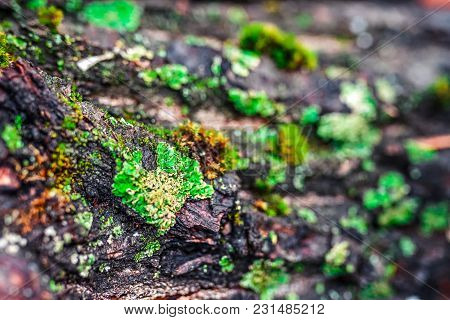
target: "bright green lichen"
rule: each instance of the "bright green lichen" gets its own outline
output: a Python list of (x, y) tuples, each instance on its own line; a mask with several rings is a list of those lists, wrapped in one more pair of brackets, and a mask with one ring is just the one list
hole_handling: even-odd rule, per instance
[(100, 27), (115, 29), (122, 32), (127, 31), (131, 32), (136, 30), (140, 26), (141, 8), (132, 1), (120, 0), (115, 0), (113, 1), (95, 1), (87, 4), (83, 9), (83, 14), (86, 20), (91, 23)]
[(370, 156), (373, 148), (380, 138), (379, 130), (370, 126), (366, 119), (362, 116), (358, 114), (328, 113), (330, 114), (323, 115), (320, 119), (317, 133), (319, 137), (326, 140), (330, 140), (334, 142), (337, 155), (347, 157), (356, 157), (365, 158)]
[(362, 290), (360, 294), (360, 299), (366, 300), (370, 300), (375, 299), (375, 300), (384, 299), (388, 299), (394, 295), (394, 292), (391, 286), (388, 282), (384, 280), (380, 280), (369, 284), (365, 287)]
[(269, 300), (274, 298), (277, 290), (280, 286), (289, 282), (289, 276), (284, 267), (284, 261), (281, 259), (276, 259), (272, 261), (268, 260), (258, 260), (254, 261), (249, 270), (243, 277), (240, 282), (241, 286), (252, 290), (259, 294), (260, 298), (264, 300)]
[(406, 236), (404, 236), (400, 238), (399, 243), (399, 247), (401, 251), (403, 256), (408, 257), (410, 257), (414, 255), (416, 251), (416, 246), (412, 239)]
[(311, 125), (317, 123), (320, 119), (320, 107), (316, 105), (312, 105), (307, 107), (303, 110), (300, 120), (300, 124), (303, 125)]
[(219, 264), (221, 267), (221, 271), (225, 273), (228, 273), (233, 271), (235, 267), (235, 266), (230, 257), (226, 256), (222, 256), (220, 260), (219, 259)]
[(427, 206), (422, 212), (420, 218), (421, 224), (421, 228), (422, 232), (426, 235), (431, 235), (435, 231), (442, 231), (447, 229), (449, 225), (450, 214), (449, 207), (448, 203), (442, 202), (440, 203), (432, 204)]
[(354, 266), (350, 264), (345, 264), (350, 254), (349, 245), (348, 241), (343, 241), (335, 244), (328, 252), (325, 256), (325, 263), (323, 267), (323, 271), (325, 275), (335, 277), (347, 273), (354, 272)]
[(245, 91), (238, 89), (234, 88), (229, 90), (228, 91), (228, 97), (231, 102), (236, 110), (248, 116), (252, 116), (259, 115), (263, 117), (267, 117), (272, 116), (284, 110), (284, 106), (271, 100), (264, 91)]
[(47, 0), (29, 0), (26, 5), (29, 9), (34, 10), (36, 10), (47, 5)]
[(93, 215), (91, 212), (87, 211), (83, 212), (79, 212), (75, 217), (74, 221), (78, 224), (84, 229), (84, 233), (88, 233), (91, 228), (93, 221)]
[(425, 147), (413, 140), (407, 140), (404, 145), (406, 152), (411, 163), (416, 164), (418, 164), (429, 161), (435, 158), (437, 153), (433, 150)]
[(225, 45), (223, 51), (225, 57), (231, 62), (231, 67), (234, 74), (243, 77), (247, 77), (250, 73), (250, 71), (254, 70), (258, 66), (260, 62), (260, 58), (258, 55), (251, 51), (246, 50), (242, 50), (233, 46), (229, 45)]
[(366, 83), (362, 81), (355, 82), (357, 83), (345, 82), (341, 83), (341, 87), (340, 100), (348, 106), (354, 113), (362, 116), (368, 120), (373, 120), (376, 116), (376, 102), (369, 88)]
[(391, 207), (394, 203), (404, 198), (409, 192), (409, 186), (405, 182), (404, 178), (400, 173), (393, 171), (386, 173), (380, 177), (377, 189), (369, 189), (364, 195), (364, 200), (363, 198), (364, 205), (367, 209), (371, 210), (379, 208), (387, 208)]
[(394, 206), (386, 209), (378, 216), (378, 223), (382, 226), (387, 226), (385, 227), (394, 226), (401, 226), (409, 224), (414, 218), (414, 213), (418, 206), (418, 201), (415, 199), (405, 199), (400, 202)]
[(144, 81), (148, 85), (158, 78), (166, 85), (170, 88), (174, 90), (181, 90), (182, 86), (188, 84), (192, 79), (187, 68), (185, 66), (177, 64), (170, 64), (157, 68), (154, 70), (150, 70), (142, 71), (139, 75)]
[(135, 262), (139, 262), (146, 258), (150, 257), (158, 251), (159, 251), (161, 246), (159, 241), (157, 240), (153, 240), (155, 241), (151, 241), (147, 242), (143, 250), (135, 255), (134, 258)]
[(297, 215), (301, 218), (305, 220), (307, 222), (311, 224), (313, 224), (317, 223), (318, 219), (314, 211), (308, 208), (302, 208), (297, 211)]
[(205, 183), (197, 161), (183, 155), (166, 143), (161, 142), (156, 147), (157, 158), (157, 169), (149, 171), (142, 167), (142, 152), (138, 151), (123, 154), (123, 159), (116, 159), (117, 169), (112, 188), (113, 194), (122, 198), (122, 202), (137, 212), (146, 222), (155, 226), (160, 234), (167, 232), (175, 223), (175, 215), (181, 208), (187, 198), (198, 199), (203, 199), (211, 197), (213, 190), (212, 186)]
[(0, 31), (0, 68), (7, 68), (14, 59), (14, 55), (12, 53), (12, 46), (10, 42), (9, 42), (6, 34)]
[(14, 152), (23, 147), (24, 145), (22, 141), (21, 134), (22, 119), (19, 115), (15, 119), (15, 123), (13, 124), (6, 124), (1, 134), (1, 138), (4, 140), (7, 147), (11, 152)]
[(367, 222), (365, 218), (361, 216), (358, 216), (358, 211), (357, 207), (351, 207), (348, 211), (348, 215), (345, 217), (340, 218), (340, 223), (344, 229), (353, 229), (362, 234), (363, 235), (367, 234), (368, 230), (368, 227)]
[(260, 54), (268, 54), (279, 68), (292, 70), (304, 67), (311, 70), (317, 68), (317, 57), (313, 52), (305, 48), (302, 43), (298, 40), (294, 34), (288, 33), (281, 30), (275, 25), (268, 23), (254, 22), (243, 27), (240, 34), (240, 47), (244, 49), (250, 50)]
[(364, 206), (369, 210), (382, 209), (382, 211), (378, 217), (378, 223), (382, 226), (386, 227), (407, 225), (414, 219), (414, 213), (418, 207), (418, 203), (417, 199), (411, 198), (405, 198), (409, 192), (410, 188), (405, 182), (403, 177), (400, 173), (392, 171), (387, 173), (380, 177), (377, 189), (370, 189), (365, 192), (363, 199)]
[(375, 88), (377, 95), (382, 102), (389, 104), (394, 104), (396, 100), (397, 96), (395, 89), (392, 85), (388, 80), (384, 78), (380, 78), (375, 81)]

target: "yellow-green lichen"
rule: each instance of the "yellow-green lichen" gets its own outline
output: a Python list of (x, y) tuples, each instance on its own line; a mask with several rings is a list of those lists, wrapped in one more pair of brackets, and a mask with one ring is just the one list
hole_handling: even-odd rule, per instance
[(212, 186), (205, 183), (197, 161), (181, 154), (173, 147), (161, 141), (156, 147), (157, 159), (157, 169), (149, 171), (142, 166), (142, 151), (135, 151), (130, 153), (124, 152), (121, 158), (116, 159), (117, 168), (112, 187), (113, 194), (122, 198), (122, 202), (137, 212), (148, 223), (153, 225), (157, 228), (160, 235), (165, 233), (175, 224), (175, 216), (188, 198), (197, 199), (203, 199), (211, 197), (213, 190)]

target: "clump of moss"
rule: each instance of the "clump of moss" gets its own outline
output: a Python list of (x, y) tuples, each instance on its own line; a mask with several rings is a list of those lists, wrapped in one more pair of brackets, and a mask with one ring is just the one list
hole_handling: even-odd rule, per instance
[(307, 139), (302, 135), (301, 130), (299, 126), (293, 123), (287, 123), (278, 125), (279, 145), (279, 153), (282, 158), (290, 165), (298, 165), (303, 163), (306, 157), (309, 148)]
[(265, 92), (261, 91), (245, 91), (238, 89), (235, 88), (228, 90), (228, 98), (233, 105), (236, 110), (248, 116), (254, 116), (258, 115), (263, 117), (267, 117), (272, 116), (283, 111), (284, 107), (282, 104), (274, 102), (269, 98)]
[(401, 251), (403, 256), (408, 257), (410, 257), (414, 255), (416, 251), (416, 246), (412, 239), (406, 236), (404, 236), (400, 238), (399, 243), (399, 247)]
[(91, 212), (87, 211), (83, 212), (79, 212), (75, 217), (74, 221), (78, 224), (83, 228), (85, 234), (87, 234), (91, 228), (93, 221), (93, 215)]
[(246, 77), (251, 73), (249, 72), (253, 70), (259, 65), (260, 61), (260, 57), (255, 53), (251, 51), (246, 50), (242, 50), (233, 46), (229, 45), (225, 45), (223, 51), (224, 55), (231, 63), (231, 68), (234, 74), (242, 77)]
[(317, 123), (320, 119), (320, 107), (316, 105), (312, 105), (307, 107), (303, 110), (300, 120), (300, 124), (303, 125), (312, 125)]
[(367, 300), (372, 300), (387, 299), (391, 298), (394, 294), (394, 292), (389, 282), (382, 280), (374, 282), (373, 282), (364, 287), (360, 293), (360, 299)]
[(96, 1), (88, 3), (83, 9), (83, 15), (87, 21), (100, 27), (115, 29), (122, 32), (126, 31), (131, 32), (136, 30), (140, 26), (141, 8), (132, 1), (122, 0), (114, 0), (112, 1)]
[(348, 241), (341, 241), (343, 242), (336, 243), (328, 252), (325, 257), (325, 263), (323, 267), (323, 271), (325, 275), (334, 277), (339, 276), (343, 274), (353, 272), (354, 270), (354, 266), (350, 264), (345, 264), (350, 254), (349, 245)]
[(262, 191), (269, 191), (279, 184), (286, 180), (286, 170), (287, 166), (285, 162), (281, 159), (277, 157), (269, 155), (267, 158), (269, 165), (269, 171), (265, 174), (263, 178), (259, 177), (255, 180), (255, 187)]
[(317, 132), (318, 136), (325, 140), (329, 140), (333, 142), (338, 156), (366, 158), (371, 155), (374, 145), (380, 140), (380, 134), (378, 129), (372, 127), (364, 117), (358, 114), (329, 113), (320, 118), (318, 130)]
[(432, 204), (427, 206), (422, 212), (420, 218), (421, 224), (421, 228), (422, 232), (426, 235), (431, 235), (433, 232), (446, 230), (449, 226), (450, 213), (448, 203), (442, 202), (440, 203)]
[(282, 216), (286, 216), (291, 212), (291, 208), (282, 196), (278, 194), (271, 193), (266, 195), (261, 199), (254, 202), (254, 206), (264, 212), (271, 217)]
[(8, 40), (6, 34), (0, 31), (0, 68), (7, 68), (14, 59), (14, 56), (12, 52), (13, 50), (12, 46)]
[(45, 7), (40, 7), (38, 10), (38, 19), (41, 24), (48, 27), (50, 30), (55, 31), (62, 21), (64, 17), (63, 11), (52, 5), (53, 6)]
[(317, 57), (313, 52), (304, 47), (302, 43), (298, 40), (294, 34), (285, 32), (281, 30), (275, 25), (268, 23), (254, 22), (243, 27), (240, 33), (240, 47), (244, 49), (250, 50), (260, 54), (268, 54), (279, 68), (293, 70), (303, 67), (312, 70), (317, 67)]
[(376, 116), (376, 101), (368, 86), (364, 81), (361, 80), (354, 83), (350, 82), (342, 82), (340, 89), (340, 100), (348, 106), (354, 113), (362, 116), (368, 120), (373, 120)]
[(117, 170), (112, 187), (113, 194), (122, 198), (122, 202), (137, 212), (146, 222), (155, 226), (161, 235), (167, 232), (175, 223), (175, 215), (181, 208), (187, 198), (200, 199), (210, 198), (213, 193), (213, 188), (204, 182), (200, 167), (197, 161), (181, 154), (167, 143), (160, 142), (156, 147), (157, 158), (157, 170), (148, 171), (142, 167), (142, 152), (136, 151), (129, 153), (125, 152), (122, 154), (123, 160), (119, 158), (116, 159)]
[(407, 155), (411, 163), (416, 164), (418, 164), (429, 161), (435, 158), (437, 153), (433, 150), (425, 147), (413, 140), (407, 140), (404, 145)]
[(47, 0), (29, 0), (26, 5), (27, 7), (28, 8), (32, 10), (38, 10), (40, 8), (47, 6)]
[(351, 207), (348, 211), (348, 215), (345, 217), (340, 218), (340, 223), (344, 229), (353, 229), (363, 235), (366, 235), (368, 231), (368, 227), (366, 219), (363, 217), (358, 215), (358, 211), (357, 207)]
[(405, 182), (403, 176), (397, 172), (388, 172), (380, 177), (377, 189), (370, 189), (365, 192), (363, 199), (364, 206), (369, 210), (381, 209), (383, 210), (378, 217), (378, 223), (383, 226), (400, 226), (408, 224), (413, 220), (415, 211), (418, 205), (417, 199), (411, 198), (405, 198), (409, 192), (410, 188)]
[(7, 147), (11, 152), (15, 152), (16, 151), (24, 146), (21, 136), (22, 117), (18, 116), (15, 119), (15, 123), (13, 124), (9, 124), (5, 125), (4, 129), (2, 130), (1, 137), (4, 140)]
[(143, 250), (136, 254), (134, 257), (135, 262), (139, 262), (146, 258), (153, 256), (156, 252), (160, 250), (161, 246), (159, 241), (157, 240), (153, 240), (155, 241), (148, 241), (145, 246)]
[(313, 224), (317, 223), (318, 219), (315, 212), (312, 210), (308, 208), (301, 208), (297, 211), (297, 215), (308, 223)]
[(177, 127), (173, 132), (173, 137), (176, 143), (182, 147), (186, 147), (194, 158), (199, 161), (203, 172), (208, 179), (214, 179), (223, 173), (232, 166), (230, 155), (232, 147), (228, 138), (218, 131), (212, 129), (208, 130), (202, 126), (192, 122), (188, 121)]
[(378, 189), (369, 189), (364, 195), (364, 205), (367, 209), (372, 210), (378, 208), (387, 208), (392, 206), (396, 202), (404, 198), (409, 192), (409, 186), (405, 182), (404, 178), (399, 172), (391, 171), (384, 174), (379, 178), (378, 183)]
[(222, 272), (227, 273), (231, 272), (234, 270), (235, 266), (230, 257), (226, 256), (222, 256), (220, 260), (219, 259), (219, 264), (221, 268)]
[(288, 283), (289, 277), (284, 267), (284, 261), (281, 259), (276, 259), (272, 261), (268, 260), (257, 260), (251, 265), (249, 270), (243, 277), (240, 282), (241, 286), (252, 290), (259, 294), (260, 298), (264, 300), (268, 300), (273, 299), (278, 288), (282, 285)]
[(174, 90), (181, 90), (182, 86), (188, 84), (192, 79), (187, 68), (185, 66), (178, 64), (169, 64), (157, 68), (154, 70), (150, 70), (142, 71), (139, 75), (144, 81), (148, 85), (158, 78), (166, 85), (170, 88)]

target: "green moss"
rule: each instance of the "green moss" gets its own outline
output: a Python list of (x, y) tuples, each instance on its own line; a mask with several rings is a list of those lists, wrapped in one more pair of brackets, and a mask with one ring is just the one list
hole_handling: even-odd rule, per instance
[(233, 271), (235, 267), (235, 266), (231, 259), (227, 256), (222, 256), (220, 260), (219, 259), (219, 264), (221, 268), (221, 271), (225, 273), (229, 273)]
[(394, 292), (390, 284), (385, 280), (381, 280), (369, 284), (365, 287), (364, 287), (360, 293), (360, 298), (364, 300), (372, 300), (387, 299), (391, 298), (394, 294)]
[(70, 116), (65, 116), (63, 120), (62, 128), (69, 130), (74, 130), (76, 127), (76, 123), (74, 118)]
[(325, 256), (325, 263), (323, 267), (323, 271), (325, 275), (330, 276), (338, 276), (346, 273), (352, 271), (352, 265), (345, 265), (346, 261), (350, 254), (349, 245), (348, 241), (342, 241), (344, 242), (337, 243), (331, 248)]
[(302, 135), (301, 130), (299, 126), (293, 123), (287, 123), (285, 124), (281, 124), (278, 126), (279, 144), (279, 153), (281, 157), (285, 160), (287, 164), (296, 166), (302, 164), (306, 157), (309, 148), (307, 139)]
[(50, 30), (55, 31), (62, 21), (64, 17), (63, 11), (52, 5), (53, 6), (46, 7), (42, 7), (38, 9), (38, 19), (41, 24), (48, 27)]
[(412, 239), (406, 236), (404, 236), (400, 238), (399, 242), (399, 246), (403, 256), (407, 257), (411, 257), (415, 254), (416, 250), (416, 246)]
[(313, 52), (305, 48), (302, 43), (298, 40), (294, 34), (288, 33), (281, 30), (273, 24), (266, 23), (254, 22), (243, 27), (240, 33), (240, 47), (244, 49), (250, 50), (260, 54), (268, 54), (279, 68), (292, 70), (304, 67), (311, 70), (317, 68), (317, 57)]
[(303, 125), (312, 125), (317, 123), (320, 119), (320, 107), (316, 105), (312, 105), (307, 107), (303, 110), (300, 120), (300, 124)]
[(384, 78), (380, 78), (375, 81), (375, 87), (377, 95), (382, 102), (389, 104), (393, 104), (395, 103), (397, 98), (397, 94), (394, 87), (392, 85), (388, 80)]
[(81, 277), (86, 278), (89, 276), (89, 273), (92, 268), (92, 267), (95, 262), (95, 257), (92, 253), (87, 255), (79, 255), (78, 258), (78, 264), (77, 269)]
[(284, 261), (281, 259), (276, 259), (272, 261), (268, 260), (257, 260), (251, 265), (249, 270), (243, 277), (240, 282), (241, 286), (252, 290), (259, 294), (260, 298), (266, 300), (273, 299), (277, 290), (280, 286), (289, 282), (289, 276), (284, 267)]
[(14, 59), (14, 55), (12, 54), (13, 48), (11, 44), (8, 40), (8, 38), (6, 34), (0, 31), (0, 68), (7, 68)]
[(13, 124), (6, 124), (1, 134), (1, 138), (4, 140), (7, 147), (11, 152), (15, 152), (16, 151), (24, 146), (21, 136), (21, 127), (22, 119), (19, 115), (15, 119), (15, 123)]
[(157, 240), (153, 240), (155, 241), (150, 241), (145, 245), (144, 250), (136, 254), (134, 257), (135, 262), (139, 262), (146, 258), (153, 256), (156, 252), (160, 250), (160, 242)]
[(27, 3), (26, 7), (32, 10), (38, 10), (40, 8), (47, 6), (47, 0), (29, 0)]
[(372, 210), (379, 208), (387, 208), (391, 207), (394, 203), (404, 198), (409, 192), (410, 188), (405, 182), (404, 178), (400, 173), (393, 171), (386, 173), (379, 178), (378, 185), (378, 189), (370, 189), (364, 193), (363, 201), (364, 205), (367, 209)]
[(260, 57), (255, 53), (251, 51), (246, 50), (242, 50), (233, 46), (229, 45), (225, 45), (223, 51), (224, 56), (230, 61), (232, 70), (237, 76), (246, 77), (251, 73), (249, 72), (253, 70), (259, 65), (260, 61)]
[(325, 140), (333, 141), (337, 156), (366, 158), (371, 155), (373, 148), (380, 138), (380, 134), (378, 130), (370, 126), (366, 119), (362, 116), (358, 114), (329, 113), (320, 117), (319, 126), (317, 132), (318, 136)]
[(114, 0), (112, 1), (95, 1), (87, 4), (83, 9), (82, 13), (87, 21), (97, 26), (101, 27), (114, 29), (122, 32), (126, 31), (131, 32), (136, 30), (140, 26), (141, 8), (132, 1), (120, 0)]
[(414, 218), (414, 213), (418, 206), (418, 201), (415, 199), (406, 199), (393, 206), (384, 210), (378, 217), (378, 221), (379, 225), (386, 227), (399, 226), (403, 226), (409, 224)]
[(117, 225), (113, 227), (112, 232), (113, 237), (118, 238), (120, 238), (123, 234), (123, 230), (121, 226), (119, 225)]
[(362, 81), (359, 81), (355, 83), (347, 82), (342, 82), (340, 87), (341, 91), (340, 96), (340, 100), (348, 106), (354, 113), (362, 116), (368, 120), (373, 120), (376, 116), (376, 101), (366, 83)]
[(186, 67), (182, 65), (176, 64), (170, 64), (157, 68), (154, 70), (146, 70), (139, 73), (139, 75), (144, 81), (148, 85), (149, 85), (159, 78), (163, 84), (174, 90), (179, 90), (185, 85), (189, 83), (192, 79)]
[(365, 218), (361, 216), (358, 216), (358, 211), (357, 207), (351, 207), (348, 211), (348, 215), (345, 217), (340, 218), (340, 223), (344, 229), (353, 229), (363, 235), (366, 235), (368, 231), (368, 227), (367, 222)]
[(85, 233), (88, 233), (91, 228), (93, 221), (93, 214), (90, 212), (87, 211), (83, 212), (79, 212), (75, 217), (74, 221), (78, 224), (83, 228)]
[(275, 102), (270, 99), (265, 92), (261, 91), (245, 91), (238, 89), (235, 88), (228, 90), (228, 98), (233, 105), (236, 110), (248, 116), (254, 116), (258, 115), (263, 117), (267, 117), (272, 116), (283, 111), (284, 107), (283, 105)]
[(160, 234), (167, 232), (175, 223), (175, 215), (181, 208), (187, 198), (198, 199), (203, 199), (211, 197), (213, 190), (212, 186), (205, 183), (197, 161), (182, 155), (167, 143), (160, 142), (157, 146), (157, 170), (148, 171), (142, 167), (142, 153), (138, 151), (122, 154), (124, 160), (118, 158), (116, 162), (117, 166), (113, 184), (113, 194), (122, 198), (122, 202), (137, 212), (146, 222), (155, 226)]
[(429, 235), (436, 231), (443, 231), (447, 229), (449, 225), (450, 212), (448, 203), (444, 202), (433, 204), (427, 206), (422, 212), (420, 217), (421, 225), (421, 230), (425, 235)]
[(308, 208), (302, 208), (297, 211), (297, 215), (308, 223), (313, 224), (317, 223), (318, 219), (314, 211)]
[(285, 162), (277, 157), (273, 156), (267, 156), (270, 167), (268, 172), (263, 179), (258, 177), (255, 181), (255, 187), (262, 191), (269, 191), (279, 184), (286, 180), (286, 170), (287, 166)]
[(416, 165), (425, 162), (432, 160), (436, 157), (437, 153), (437, 152), (431, 149), (423, 147), (423, 146), (413, 140), (407, 140), (404, 145), (407, 155), (411, 163), (416, 164)]

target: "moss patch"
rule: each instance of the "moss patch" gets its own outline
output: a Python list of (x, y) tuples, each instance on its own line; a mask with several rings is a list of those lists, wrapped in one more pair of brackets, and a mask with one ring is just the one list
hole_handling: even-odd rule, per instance
[(204, 199), (210, 197), (213, 193), (213, 187), (205, 183), (197, 161), (181, 154), (168, 144), (162, 142), (157, 145), (157, 170), (149, 171), (142, 167), (142, 151), (135, 151), (130, 154), (124, 153), (122, 159), (116, 159), (117, 169), (113, 184), (113, 194), (122, 198), (122, 202), (137, 212), (148, 223), (153, 225), (157, 228), (160, 235), (165, 233), (175, 224), (175, 216), (188, 198), (197, 199)]
[(268, 23), (254, 22), (243, 27), (240, 34), (240, 47), (244, 49), (250, 50), (260, 54), (268, 54), (279, 68), (293, 70), (302, 67), (309, 69), (315, 69), (317, 66), (317, 57), (313, 52), (305, 48), (303, 44), (298, 40), (294, 34), (285, 32), (281, 30), (275, 25)]
[(86, 5), (83, 10), (83, 14), (86, 20), (91, 23), (100, 27), (109, 28), (121, 31), (134, 31), (139, 27), (140, 23), (141, 11), (140, 7), (131, 1), (121, 0), (116, 0), (114, 1), (95, 1)]

